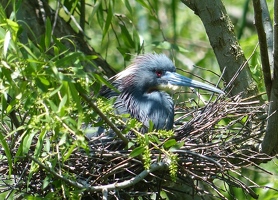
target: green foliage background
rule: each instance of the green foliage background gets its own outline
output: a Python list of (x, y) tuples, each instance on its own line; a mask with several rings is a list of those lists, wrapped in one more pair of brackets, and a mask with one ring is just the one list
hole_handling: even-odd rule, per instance
[[(93, 73), (89, 74), (82, 69), (86, 63), (98, 69), (92, 62), (95, 56), (87, 56), (80, 52), (71, 52), (62, 44), (63, 40), (71, 41), (71, 36), (65, 36), (61, 38), (54, 38), (51, 33), (52, 26), (48, 18), (46, 22), (46, 31), (37, 44), (30, 40), (26, 43), (21, 43), (19, 39), (22, 29), (14, 15), (5, 16), (4, 8), (0, 7), (0, 46), (1, 66), (0, 70), (1, 112), (1, 124), (0, 143), (8, 160), (10, 174), (13, 167), (13, 156), (21, 157), (28, 153), (31, 148), (35, 148), (34, 157), (53, 167), (65, 162), (73, 151), (79, 148), (88, 149), (83, 134), (82, 123), (97, 123), (97, 115), (86, 106), (78, 94), (80, 90), (98, 92), (101, 84), (106, 83), (103, 77)], [(211, 82), (217, 82), (218, 77), (205, 70), (201, 70), (192, 66), (194, 64), (220, 74), (219, 68), (201, 21), (193, 12), (178, 0), (146, 1), (139, 0), (133, 1), (126, 0), (118, 1), (114, 0), (92, 1), (86, 1), (86, 15), (85, 34), (89, 44), (118, 71), (123, 69), (135, 55), (149, 52), (166, 53), (174, 60), (177, 68), (184, 69), (190, 71), (189, 77), (194, 73)], [(259, 86), (260, 91), (264, 92), (259, 54), (259, 49), (254, 50), (258, 41), (255, 29), (242, 19), (242, 14), (252, 15), (252, 7), (249, 1), (237, 1), (225, 0), (224, 3), (233, 20), (236, 33), (242, 32), (239, 41), (247, 58), (252, 55), (250, 63), (252, 73)], [(260, 166), (272, 172), (266, 179), (254, 170), (248, 169), (243, 173), (251, 174), (254, 182), (278, 189), (278, 172), (275, 160), (269, 163)], [(62, 3), (78, 22), (80, 18), (80, 4), (78, 0), (63, 0)], [(263, 188), (256, 191), (262, 199), (276, 199), (278, 194), (272, 190)], [(78, 31), (76, 24), (65, 11), (62, 7), (58, 13)], [(13, 112), (17, 112), (18, 127), (13, 126), (10, 117)], [(249, 199), (239, 190), (232, 191), (238, 199)], [(38, 171), (38, 166), (33, 164), (29, 176)], [(61, 182), (57, 181), (57, 186), (63, 188), (68, 192), (69, 188)], [(49, 2), (53, 9), (57, 10), (57, 1), (51, 0)], [(80, 191), (71, 191), (70, 197), (77, 197)], [(272, 16), (273, 12), (272, 3), (268, 5)], [(49, 183), (45, 178), (43, 187), (47, 187)], [(16, 1), (12, 1), (15, 7), (20, 6)], [(30, 142), (35, 139), (37, 141), (35, 146)], [(49, 194), (50, 198), (56, 194)], [(76, 179), (68, 174), (71, 179)], [(15, 192), (14, 196), (20, 196)], [(249, 5), (248, 11), (245, 6)], [(12, 138), (8, 142), (7, 138)], [(18, 147), (16, 152), (13, 150)]]

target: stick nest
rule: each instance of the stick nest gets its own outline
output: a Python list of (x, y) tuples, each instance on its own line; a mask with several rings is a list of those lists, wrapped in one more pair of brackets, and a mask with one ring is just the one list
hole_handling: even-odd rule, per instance
[[(114, 137), (109, 139), (105, 135), (93, 138), (87, 142), (90, 147), (89, 152), (77, 147), (66, 162), (57, 164), (53, 167), (42, 159), (37, 161), (31, 153), (27, 156), (18, 158), (15, 162), (12, 176), (9, 176), (8, 163), (3, 148), (1, 148), (2, 161), (0, 165), (2, 184), (0, 188), (1, 192), (14, 191), (20, 191), (26, 194), (45, 196), (51, 192), (61, 194), (61, 198), (66, 198), (65, 190), (56, 191), (56, 184), (68, 185), (66, 190), (71, 190), (72, 196), (81, 197), (85, 199), (98, 199), (102, 197), (113, 199), (127, 199), (139, 197), (149, 199), (155, 195), (161, 199), (164, 191), (170, 198), (185, 199), (198, 199), (198, 197), (208, 196), (224, 199), (229, 187), (238, 187), (254, 198), (259, 198), (251, 188), (260, 186), (241, 173), (241, 169), (253, 166), (267, 173), (257, 165), (272, 159), (264, 154), (260, 153), (259, 148), (265, 129), (266, 118), (265, 107), (257, 102), (244, 101), (237, 96), (231, 99), (218, 98), (201, 107), (197, 103), (191, 107), (181, 103), (176, 106), (176, 112), (178, 116), (176, 122), (174, 139), (183, 144), (180, 148), (171, 151), (178, 156), (176, 181), (169, 174), (169, 163), (166, 156), (160, 154), (159, 150), (150, 148), (151, 154), (151, 165), (149, 169), (145, 169), (141, 157), (129, 157), (131, 150), (127, 150), (121, 140)], [(36, 172), (29, 176), (30, 167), (36, 167)]]

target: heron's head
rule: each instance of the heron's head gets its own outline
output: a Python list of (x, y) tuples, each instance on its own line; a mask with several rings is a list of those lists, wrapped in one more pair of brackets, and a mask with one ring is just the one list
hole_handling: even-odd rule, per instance
[(176, 69), (173, 63), (166, 55), (162, 54), (144, 54), (136, 57), (130, 66), (118, 74), (114, 77), (117, 81), (121, 81), (120, 90), (129, 88), (134, 91), (142, 93), (150, 93), (154, 91), (158, 91), (166, 89), (175, 89), (179, 86), (184, 86), (198, 88), (218, 93), (225, 93), (217, 88), (188, 78), (176, 73)]

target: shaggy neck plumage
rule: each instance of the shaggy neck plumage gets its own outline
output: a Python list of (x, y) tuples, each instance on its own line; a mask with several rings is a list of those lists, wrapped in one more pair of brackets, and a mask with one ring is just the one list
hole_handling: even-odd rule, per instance
[[(166, 93), (162, 91), (155, 90), (151, 92), (147, 93), (147, 92), (139, 94), (138, 90), (134, 90), (132, 87), (128, 87), (128, 89), (121, 91), (121, 94), (119, 95), (115, 104), (116, 109), (120, 110), (120, 112), (126, 112), (131, 114), (131, 116), (137, 119), (143, 123), (147, 128), (149, 125), (149, 120), (152, 120), (155, 129), (164, 129), (168, 130), (173, 128), (173, 124), (174, 108), (173, 102), (170, 96)], [(166, 108), (163, 102), (168, 101), (170, 106)]]

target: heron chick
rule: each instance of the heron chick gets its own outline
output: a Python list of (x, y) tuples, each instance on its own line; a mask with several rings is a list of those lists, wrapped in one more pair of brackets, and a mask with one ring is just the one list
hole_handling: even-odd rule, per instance
[(117, 114), (122, 114), (129, 113), (134, 118), (140, 121), (145, 126), (148, 128), (151, 120), (156, 130), (162, 129), (169, 130), (173, 128), (174, 118), (174, 104), (172, 98), (166, 91), (170, 89), (175, 89), (179, 86), (184, 86), (197, 88), (217, 93), (223, 94), (224, 92), (217, 88), (188, 78), (176, 73), (176, 69), (172, 61), (164, 54), (147, 54), (143, 55), (140, 55), (135, 58), (130, 66), (110, 79), (114, 87), (118, 89), (119, 93), (106, 87), (101, 91), (101, 95), (107, 98), (117, 97), (114, 104)]

